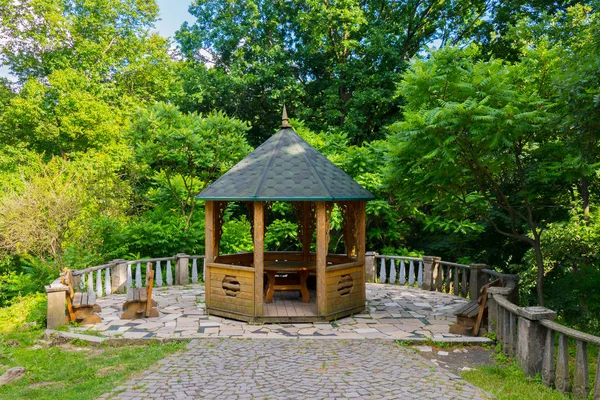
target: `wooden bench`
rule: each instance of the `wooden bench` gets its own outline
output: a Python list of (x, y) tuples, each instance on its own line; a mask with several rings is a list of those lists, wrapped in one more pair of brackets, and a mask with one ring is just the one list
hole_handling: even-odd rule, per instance
[(66, 292), (67, 314), (67, 322), (73, 321), (84, 325), (91, 324), (101, 323), (101, 317), (94, 313), (101, 312), (101, 307), (96, 303), (96, 298), (95, 293), (87, 293), (75, 292), (73, 285), (73, 278), (72, 271), (65, 268), (63, 276), (61, 279), (63, 284), (69, 288)]
[(480, 295), (477, 301), (472, 301), (466, 304), (453, 313), (457, 318), (457, 322), (449, 327), (449, 333), (457, 334), (467, 336), (478, 336), (487, 333), (486, 329), (481, 329), (484, 320), (487, 316), (487, 291), (488, 287), (500, 285), (501, 281), (497, 280), (495, 281), (483, 286), (480, 291)]
[(123, 313), (120, 319), (134, 319), (146, 317), (159, 317), (159, 311), (155, 308), (158, 304), (152, 298), (152, 293), (154, 277), (154, 271), (151, 264), (148, 264), (146, 271), (146, 283), (145, 287), (139, 288), (127, 288), (127, 300), (123, 305)]

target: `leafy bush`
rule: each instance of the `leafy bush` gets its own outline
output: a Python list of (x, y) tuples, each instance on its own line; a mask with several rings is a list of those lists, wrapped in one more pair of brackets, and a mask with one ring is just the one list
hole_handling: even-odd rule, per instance
[(45, 327), (46, 323), (46, 319), (47, 297), (45, 293), (34, 293), (23, 296), (16, 296), (8, 307), (0, 308), (0, 333), (6, 333), (14, 331), (26, 323), (37, 323), (38, 328)]

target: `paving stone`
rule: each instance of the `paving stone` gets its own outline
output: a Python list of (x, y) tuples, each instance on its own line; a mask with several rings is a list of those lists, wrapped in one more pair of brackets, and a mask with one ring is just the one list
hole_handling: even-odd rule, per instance
[(114, 294), (98, 299), (98, 303), (102, 308), (100, 315), (104, 323), (95, 325), (95, 329), (105, 336), (123, 336), (124, 332), (147, 333), (143, 337), (179, 338), (183, 336), (198, 337), (219, 336), (224, 337), (261, 338), (274, 337), (291, 338), (346, 339), (358, 338), (371, 339), (385, 338), (391, 340), (403, 339), (410, 340), (418, 340), (435, 337), (439, 341), (458, 342), (472, 339), (448, 333), (448, 326), (456, 321), (453, 312), (467, 301), (456, 296), (405, 286), (367, 283), (367, 305), (366, 312), (327, 323), (286, 323), (267, 325), (252, 325), (206, 314), (204, 299), (204, 288), (202, 284), (197, 284), (182, 286), (164, 286), (155, 288), (154, 297), (158, 304), (159, 317), (134, 320), (120, 320), (121, 308), (125, 298), (125, 294)]
[(168, 399), (405, 399), (492, 399), (490, 395), (464, 381), (441, 367), (432, 368), (432, 364), (414, 352), (388, 341), (370, 340), (325, 341), (319, 340), (269, 340), (206, 339), (190, 341), (185, 351), (168, 356), (140, 375), (99, 398), (107, 400), (124, 400), (153, 398)]

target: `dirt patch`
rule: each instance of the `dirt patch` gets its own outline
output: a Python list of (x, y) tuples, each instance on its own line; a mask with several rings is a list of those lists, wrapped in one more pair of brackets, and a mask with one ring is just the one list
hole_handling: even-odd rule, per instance
[(495, 353), (492, 349), (479, 346), (468, 346), (452, 348), (442, 348), (434, 346), (414, 346), (413, 348), (420, 355), (434, 363), (434, 364), (449, 370), (458, 375), (464, 371), (485, 365), (493, 365), (494, 362), (491, 356)]
[(98, 376), (104, 376), (108, 375), (112, 373), (122, 372), (126, 369), (123, 365), (120, 365), (116, 366), (111, 366), (103, 368), (97, 371), (96, 374)]
[(64, 383), (60, 382), (36, 382), (38, 383), (34, 383), (28, 386), (30, 388), (35, 388), (54, 387), (61, 386), (59, 387), (64, 387)]

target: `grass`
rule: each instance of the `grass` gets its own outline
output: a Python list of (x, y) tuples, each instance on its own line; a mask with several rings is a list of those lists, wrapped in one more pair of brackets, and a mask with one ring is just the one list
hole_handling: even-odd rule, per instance
[(484, 366), (468, 371), (462, 372), (462, 378), (474, 385), (494, 395), (500, 400), (561, 400), (567, 397), (554, 390), (545, 386), (539, 377), (528, 378), (513, 361), (505, 364), (499, 364), (492, 366)]
[[(0, 400), (73, 398), (80, 400), (93, 399), (113, 389), (168, 355), (185, 348), (186, 342), (173, 342), (164, 344), (150, 343), (142, 345), (110, 346), (106, 345), (90, 346), (88, 342), (76, 340), (60, 345), (42, 341), (45, 325), (46, 303), (46, 294), (34, 294), (17, 299), (11, 307), (0, 308), (0, 375), (10, 367), (21, 366), (27, 368), (25, 377), (8, 385), (0, 386)], [(80, 333), (98, 335), (92, 329)]]
[[(67, 345), (57, 346), (47, 345), (40, 348), (31, 348), (42, 335), (40, 330), (32, 332), (4, 334), (0, 336), (0, 373), (9, 368), (16, 366), (24, 366), (28, 372), (23, 379), (8, 385), (0, 387), (0, 399), (49, 399), (64, 398), (93, 399), (111, 390), (135, 374), (144, 370), (166, 356), (185, 347), (185, 342), (174, 342), (163, 344), (154, 343), (143, 345), (115, 347), (105, 346), (89, 346), (87, 342), (73, 341)], [(19, 342), (18, 347), (8, 343), (12, 340)]]

